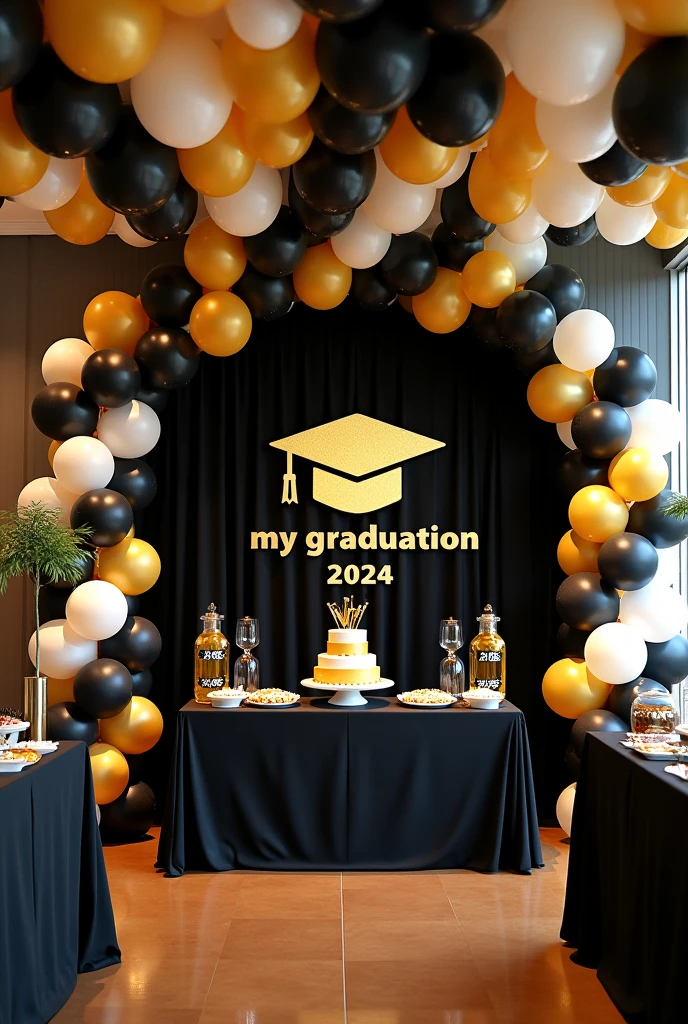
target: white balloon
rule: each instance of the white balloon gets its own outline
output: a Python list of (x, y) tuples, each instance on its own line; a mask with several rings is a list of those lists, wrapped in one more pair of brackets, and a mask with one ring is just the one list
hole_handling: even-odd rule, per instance
[(131, 79), (132, 102), (139, 120), (152, 136), (165, 144), (178, 148), (190, 148), (202, 145), (214, 138), (226, 123), (232, 104), (232, 97), (223, 77), (219, 49), (203, 31), (187, 19), (170, 18), (165, 20), (160, 40), (152, 58), (140, 73)]
[(573, 810), (575, 800), (577, 784), (574, 782), (565, 788), (561, 793), (557, 800), (555, 812), (560, 827), (569, 837), (571, 834), (571, 830)]
[(66, 204), (75, 194), (81, 181), (83, 161), (76, 159), (61, 159), (54, 157), (50, 157), (47, 169), (37, 184), (27, 191), (16, 195), (15, 200), (25, 206), (34, 210), (47, 211), (55, 210)]
[(70, 491), (54, 477), (39, 477), (28, 483), (21, 491), (17, 501), (17, 508), (27, 507), (33, 502), (43, 504), (46, 508), (57, 509), (61, 511), (60, 521), (67, 523), (71, 508), (78, 495)]
[(518, 244), (524, 244), (542, 237), (549, 226), (548, 222), (541, 217), (532, 201), (524, 212), (512, 221), (508, 223), (498, 225), (499, 232), (507, 241)]
[(303, 9), (292, 0), (231, 0), (225, 7), (227, 18), (235, 34), (248, 45), (260, 50), (270, 50), (283, 45), (291, 39), (298, 29), (302, 19)]
[(604, 188), (588, 179), (576, 163), (564, 161), (555, 156), (551, 155), (533, 179), (532, 192), (532, 200), (539, 214), (551, 224), (560, 227), (572, 227), (580, 224), (595, 213), (605, 194)]
[(126, 597), (115, 585), (102, 580), (92, 580), (75, 587), (67, 601), (65, 614), (70, 627), (79, 635), (88, 639), (98, 641), (104, 640), (112, 636), (122, 628), (128, 616), (128, 607)]
[(644, 238), (654, 225), (657, 219), (651, 204), (638, 207), (631, 207), (622, 205), (616, 202), (607, 194), (603, 199), (596, 213), (596, 221), (600, 234), (608, 241), (617, 245), (629, 245), (637, 242)]
[(89, 490), (106, 487), (112, 478), (115, 468), (113, 455), (103, 442), (95, 438), (87, 436), (76, 436), (62, 443), (55, 453), (53, 460), (53, 470), (58, 481), (72, 493), (81, 494)]
[(135, 400), (122, 407), (107, 410), (101, 417), (98, 424), (98, 437), (109, 449), (114, 456), (122, 458), (138, 458), (150, 452), (159, 439), (161, 430), (159, 418), (153, 409), (144, 403)]
[(344, 230), (331, 238), (332, 249), (337, 257), (347, 266), (357, 269), (364, 269), (374, 266), (384, 257), (391, 243), (391, 232), (379, 227), (371, 221), (364, 210), (357, 209), (351, 222)]
[(370, 194), (363, 205), (366, 214), (377, 226), (396, 234), (406, 233), (417, 229), (428, 219), (433, 207), (436, 189), (434, 185), (413, 185), (403, 181), (394, 175), (386, 166), (378, 151), (376, 151), (377, 162), (375, 182)]
[(454, 183), (462, 176), (468, 165), (471, 153), (467, 146), (460, 148), (453, 164), (445, 174), (431, 183), (435, 189), (442, 189)]
[[(65, 619), (54, 619), (40, 626), (40, 669), (42, 675), (60, 679), (72, 678), (85, 664), (98, 658), (98, 650), (96, 641), (82, 637), (74, 632)], [(28, 652), (32, 665), (36, 665), (36, 632), (34, 632), (28, 644)]]
[(569, 449), (574, 450), (576, 449), (576, 445), (572, 438), (571, 428), (572, 424), (572, 420), (571, 420), (560, 423), (556, 423), (557, 432), (560, 439)]
[(586, 664), (591, 673), (599, 679), (609, 684), (619, 685), (632, 681), (642, 674), (647, 660), (647, 650), (645, 640), (638, 630), (622, 622), (610, 622), (598, 627), (591, 632), (585, 644), (584, 655)]
[(615, 335), (613, 326), (606, 316), (596, 310), (580, 309), (572, 312), (563, 318), (556, 327), (553, 340), (555, 354), (566, 367), (582, 372), (595, 368), (607, 359), (614, 347)]
[(471, 34), (473, 34), (479, 37), (490, 46), (499, 59), (502, 64), (505, 76), (512, 72), (512, 65), (509, 56), (507, 29), (494, 27), (495, 18)]
[(632, 424), (632, 432), (627, 447), (635, 447), (645, 448), (663, 455), (669, 454), (684, 437), (685, 427), (680, 412), (666, 401), (655, 399), (648, 399), (638, 405), (626, 409)]
[(533, 0), (515, 0), (507, 24), (508, 55), (517, 79), (534, 97), (559, 106), (568, 106), (584, 102), (601, 91), (613, 75), (623, 52), (625, 37), (624, 21), (615, 6), (608, 0)]
[(653, 582), (661, 583), (665, 586), (678, 586), (680, 575), (680, 548), (678, 544), (668, 548), (657, 548), (658, 560), (658, 567)]
[(146, 247), (156, 244), (155, 241), (144, 238), (135, 231), (130, 225), (123, 214), (115, 213), (113, 223), (113, 230), (119, 237), (124, 242), (135, 247)]
[(612, 116), (612, 101), (618, 78), (615, 74), (600, 92), (585, 102), (564, 108), (541, 100), (537, 101), (535, 109), (536, 124), (542, 142), (554, 154), (566, 161), (583, 162), (596, 159), (608, 151), (616, 139)]
[(95, 351), (88, 343), (78, 338), (64, 338), (53, 343), (46, 351), (43, 357), (41, 368), (42, 375), (46, 385), (61, 382), (67, 382), (75, 384), (81, 389), (81, 373), (84, 362)]
[(485, 250), (501, 252), (510, 260), (514, 267), (516, 274), (516, 284), (523, 284), (542, 269), (547, 261), (547, 247), (545, 239), (541, 237), (531, 242), (523, 244), (516, 244), (506, 239), (498, 228), (483, 241)]
[(660, 581), (655, 580), (640, 590), (625, 592), (621, 597), (619, 617), (622, 623), (632, 627), (648, 642), (655, 643), (665, 642), (677, 634), (685, 627), (688, 616), (688, 610), (685, 600), (678, 591), (666, 586)]
[(208, 213), (218, 226), (229, 233), (242, 237), (252, 236), (265, 230), (275, 219), (280, 209), (282, 198), (282, 179), (279, 171), (256, 162), (254, 169), (248, 181), (242, 188), (232, 195), (218, 198), (205, 196), (205, 202)]

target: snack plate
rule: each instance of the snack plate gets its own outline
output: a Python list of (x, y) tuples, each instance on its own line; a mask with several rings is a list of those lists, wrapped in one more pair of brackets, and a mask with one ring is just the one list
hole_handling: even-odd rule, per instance
[(402, 695), (397, 693), (396, 697), (399, 703), (404, 706), (419, 709), (441, 710), (450, 707), (459, 700), (454, 696), (450, 696), (444, 703), (424, 703), (411, 701), (402, 699)]
[(23, 761), (18, 761), (0, 761), (0, 773), (16, 773), (21, 771), (29, 762)]
[(299, 704), (300, 698), (288, 703), (272, 703), (254, 702), (248, 697), (243, 700), (244, 705), (254, 708), (266, 709), (275, 709), (290, 708)]
[(56, 751), (59, 745), (59, 741), (20, 741), (12, 745), (10, 749), (17, 750), (30, 750), (42, 755), (48, 754)]
[(652, 752), (641, 750), (628, 741), (621, 741), (621, 744), (631, 750), (648, 760), (659, 761), (672, 761), (676, 759), (677, 754), (663, 751)]
[(0, 735), (8, 735), (25, 731), (30, 726), (29, 722), (23, 721), (12, 725), (0, 725)]

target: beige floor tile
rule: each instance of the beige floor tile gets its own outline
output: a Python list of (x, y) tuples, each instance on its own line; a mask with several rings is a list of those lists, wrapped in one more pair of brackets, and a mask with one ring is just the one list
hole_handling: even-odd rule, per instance
[(357, 919), (376, 920), (417, 920), (434, 921), (451, 920), (455, 917), (446, 894), (441, 887), (407, 888), (401, 880), (396, 886), (391, 886), (382, 890), (369, 888), (363, 889), (346, 889), (343, 894), (344, 916), (345, 921)]
[(148, 960), (131, 960), (123, 963), (102, 980), (95, 975), (83, 975), (79, 977), (76, 991), (72, 999), (74, 1006), (101, 1011), (114, 1007), (129, 1007), (140, 1012), (147, 1010), (152, 1014), (170, 1011), (202, 1009), (215, 967), (216, 959), (170, 959), (161, 954)]
[(262, 957), (272, 960), (334, 960), (342, 958), (341, 921), (337, 919), (302, 920), (304, 919), (234, 919), (226, 935), (224, 945), (220, 954), (220, 959), (247, 958), (253, 956)]
[(492, 1009), (486, 986), (476, 969), (473, 961), (458, 961), (450, 966), (440, 961), (417, 959), (419, 960), (346, 962), (346, 982), (347, 1008), (351, 1010), (393, 1010), (422, 1009), (451, 1011), (455, 1012), (470, 1009)]
[(440, 883), (440, 878), (436, 872), (377, 872), (373, 873), (363, 872), (349, 872), (342, 875), (342, 889), (368, 889), (383, 890), (403, 885), (405, 889), (412, 890), (436, 889)]
[(220, 960), (217, 965), (204, 1010), (223, 1008), (228, 1012), (228, 1019), (232, 1020), (231, 1013), (279, 1011), (318, 1011), (333, 1013), (343, 1010), (343, 974), (341, 961), (303, 960), (275, 960), (255, 956), (251, 959)]
[(304, 888), (294, 889), (288, 885), (280, 886), (273, 884), (263, 889), (255, 888), (241, 891), (232, 912), (233, 918), (294, 919), (312, 919), (333, 918), (339, 920), (341, 916), (341, 899), (339, 891), (319, 893)]
[(355, 918), (344, 922), (345, 956), (347, 963), (355, 961), (400, 961), (422, 959), (437, 959), (450, 964), (458, 960), (472, 959), (472, 953), (465, 937), (455, 921), (449, 920), (432, 921), (401, 920), (372, 920)]
[(82, 1007), (74, 1004), (70, 1003), (51, 1020), (51, 1024), (150, 1024), (164, 1017), (164, 1024), (199, 1024), (201, 1013), (200, 1009), (183, 1010), (165, 1009), (164, 1014), (158, 1015), (154, 1007), (149, 1006), (137, 1007), (130, 1005), (102, 1007)]
[(347, 1024), (501, 1024), (500, 1019), (491, 1004), (455, 1011), (424, 1007), (407, 1007), (403, 1009), (381, 1010), (347, 1010)]
[(199, 1024), (345, 1024), (344, 1008), (335, 1010), (281, 1009), (274, 1007), (256, 1007), (250, 1010), (230, 1008), (206, 1006), (200, 1018)]

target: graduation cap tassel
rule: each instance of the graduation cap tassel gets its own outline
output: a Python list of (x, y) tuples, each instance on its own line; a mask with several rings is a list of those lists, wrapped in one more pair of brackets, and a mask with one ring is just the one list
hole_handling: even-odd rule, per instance
[(292, 453), (287, 451), (287, 471), (283, 476), (283, 482), (282, 503), (298, 503), (296, 483), (296, 477), (293, 471), (292, 458)]

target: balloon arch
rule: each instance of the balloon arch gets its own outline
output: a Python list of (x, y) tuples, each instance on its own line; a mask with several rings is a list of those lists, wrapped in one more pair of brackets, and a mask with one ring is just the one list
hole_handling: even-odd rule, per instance
[(688, 643), (679, 636), (686, 608), (667, 581), (662, 552), (686, 537), (688, 527), (666, 513), (667, 455), (682, 433), (677, 411), (651, 397), (657, 374), (649, 357), (629, 347), (614, 348), (614, 328), (602, 314), (584, 307), (584, 283), (570, 268), (547, 264), (546, 237), (558, 245), (581, 245), (599, 233), (611, 243), (673, 247), (688, 236), (688, 12), (671, 0), (439, 0), (415, 3), (380, 0), (150, 0), (6, 0), (0, 17), (0, 194), (43, 213), (54, 233), (74, 244), (92, 244), (112, 229), (129, 245), (148, 245), (188, 233), (182, 265), (162, 264), (146, 275), (139, 298), (113, 291), (94, 297), (84, 314), (84, 338), (59, 340), (45, 352), (44, 387), (31, 406), (35, 424), (50, 438), (54, 477), (30, 482), (19, 497), (63, 508), (73, 524), (91, 523), (98, 554), (95, 579), (85, 579), (67, 599), (66, 617), (42, 626), (42, 658), (52, 680), (75, 678), (69, 699), (50, 708), (53, 731), (91, 741), (98, 799), (117, 823), (141, 819), (150, 794), (129, 784), (127, 756), (149, 749), (161, 734), (161, 715), (147, 696), (161, 639), (153, 624), (136, 615), (136, 598), (156, 581), (161, 565), (152, 547), (132, 534), (133, 511), (153, 500), (156, 480), (143, 458), (157, 442), (166, 391), (189, 383), (202, 354), (231, 357), (249, 341), (253, 318), (278, 319), (298, 301), (320, 310), (335, 309), (347, 296), (371, 314), (398, 300), (429, 332), (450, 333), (466, 322), (487, 345), (509, 347), (529, 373), (528, 402), (535, 415), (555, 425), (569, 452), (562, 461), (560, 481), (570, 496), (570, 529), (559, 543), (558, 558), (567, 577), (557, 594), (562, 655), (542, 681), (545, 700), (555, 711), (580, 723), (567, 756), (575, 769), (577, 744), (590, 714), (597, 725), (618, 725), (643, 674), (668, 687), (688, 674)]

